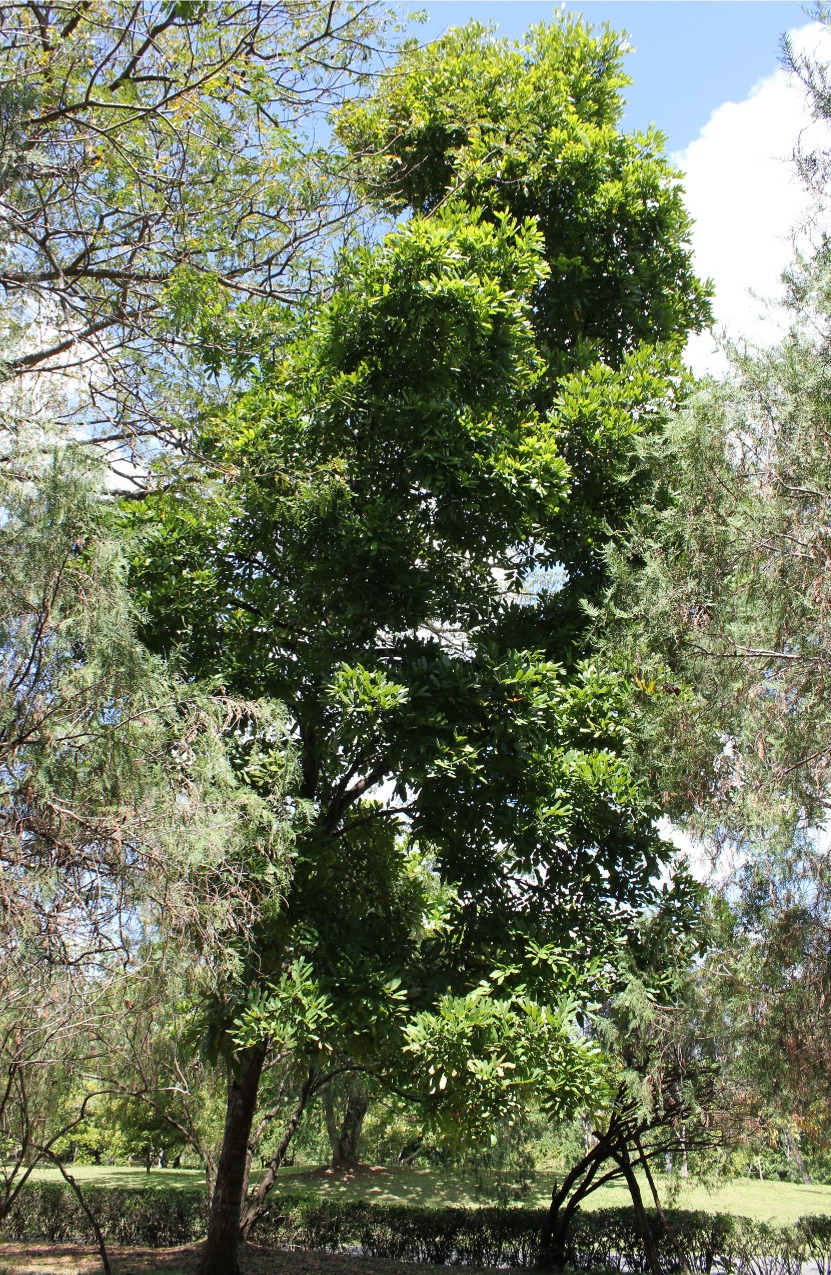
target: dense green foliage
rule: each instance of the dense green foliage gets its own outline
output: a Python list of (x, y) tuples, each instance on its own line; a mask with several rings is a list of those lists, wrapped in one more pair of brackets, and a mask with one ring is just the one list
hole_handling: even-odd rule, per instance
[[(600, 525), (620, 517), (634, 460), (634, 438), (671, 394), (669, 354), (642, 347), (620, 305), (614, 320), (627, 348), (621, 372), (597, 361), (602, 349), (569, 361), (573, 374), (556, 383), (552, 349), (568, 350), (570, 337), (558, 318), (539, 331), (540, 295), (556, 269), (545, 234), (500, 208), (458, 197), (391, 234), (378, 249), (346, 260), (333, 299), (285, 331), (274, 356), (232, 410), (199, 426), (199, 443), (212, 462), (195, 483), (145, 502), (137, 517), (147, 525), (147, 555), (135, 560), (133, 577), (148, 613), (147, 638), (197, 672), (217, 674), (237, 693), (256, 685), (286, 702), (294, 722), (303, 766), (302, 796), (318, 803), (313, 855), (303, 857), (293, 885), (298, 917), (314, 914), (318, 951), (325, 951), (324, 925), (349, 934), (327, 863), (344, 861), (344, 846), (361, 859), (395, 837), (396, 815), (408, 814), (410, 838), (460, 892), (465, 917), (500, 934), (519, 913), (565, 937), (574, 924), (570, 909), (595, 916), (644, 897), (660, 851), (643, 794), (632, 786), (626, 761), (626, 686), (589, 663), (566, 679), (550, 659), (572, 655), (550, 591), (539, 606), (522, 605), (522, 580), (539, 565), (559, 563), (582, 577), (573, 590), (590, 591)], [(667, 210), (662, 240), (676, 265), (640, 289), (665, 305), (675, 295), (682, 319), (648, 335), (672, 342), (704, 313), (698, 286), (680, 266), (687, 227), (669, 169), (654, 170), (633, 142), (627, 166), (644, 177), (618, 200), (619, 219), (636, 218), (651, 198)], [(578, 114), (588, 128), (595, 107), (605, 118), (594, 149), (613, 149), (618, 71), (605, 43), (578, 27), (556, 24), (540, 41), (540, 68), (594, 59), (601, 69)], [(576, 206), (585, 199), (551, 168), (539, 177), (538, 200), (570, 191)], [(392, 84), (418, 86), (419, 65), (405, 60)], [(595, 446), (570, 465), (568, 449), (589, 431)], [(463, 55), (478, 72), (480, 43), (468, 31)], [(392, 802), (371, 800), (384, 781), (396, 787)], [(371, 112), (392, 111), (383, 89)], [(604, 297), (596, 315), (612, 316)], [(541, 215), (533, 198), (524, 212)], [(327, 888), (325, 907), (313, 892)]]
[[(207, 1212), (207, 1198), (204, 1191), (159, 1188), (120, 1189), (86, 1186), (84, 1195), (108, 1241), (115, 1243), (165, 1247), (191, 1242), (203, 1234)], [(44, 1239), (54, 1243), (69, 1240), (88, 1242), (95, 1240), (89, 1220), (67, 1184), (33, 1182), (27, 1185), (3, 1223), (3, 1235), (17, 1239)]]
[(708, 319), (707, 291), (693, 273), (688, 237), (690, 228), (678, 175), (663, 154), (663, 137), (655, 131), (645, 136), (621, 133), (623, 38), (611, 31), (595, 32), (579, 18), (565, 14), (530, 30), (523, 42), (500, 40), (476, 21), (450, 32), (428, 47), (405, 46), (395, 75), (382, 82), (372, 99), (347, 106), (340, 114), (338, 132), (354, 159), (368, 198), (384, 209), (431, 215), (449, 203), (492, 222), (507, 214), (521, 221), (533, 217), (542, 237), (547, 273), (536, 281), (530, 299), (532, 322), (544, 372), (535, 390), (536, 401), (557, 427), (559, 448), (569, 467), (569, 493), (556, 532), (549, 526), (539, 549), (567, 573), (551, 641), (560, 649), (563, 626), (579, 623), (577, 599), (595, 591), (601, 545), (638, 499), (636, 436), (649, 431), (667, 388), (659, 382), (687, 337)]
[[(222, 913), (232, 905), (235, 855), (243, 856), (246, 837), (263, 850), (273, 842), (275, 881), (285, 880), (288, 846), (274, 810), (234, 780), (222, 739), (227, 717), (241, 711), (178, 679), (137, 641), (133, 605), (124, 586), (126, 550), (102, 495), (102, 475), (69, 448), (41, 456), (42, 441), (6, 435), (6, 470), (0, 474), (0, 494), (4, 515), (0, 553), (4, 587), (0, 604), (0, 809), (4, 887), (0, 934), (28, 964), (75, 964), (100, 957), (129, 929), (127, 913), (166, 889), (168, 924), (203, 931), (236, 929), (240, 921)], [(259, 714), (271, 724), (280, 720), (263, 705)], [(212, 917), (208, 903), (213, 894), (217, 910)]]
[[(561, 941), (591, 913), (596, 934), (617, 903), (645, 898), (660, 850), (644, 796), (631, 781), (626, 758), (626, 686), (587, 663), (567, 678), (544, 656), (509, 646), (507, 624), (528, 625), (527, 608), (517, 605), (516, 582), (565, 497), (566, 472), (551, 425), (530, 400), (539, 367), (525, 294), (545, 269), (536, 232), (505, 219), (493, 226), (451, 211), (395, 232), (378, 251), (355, 259), (338, 292), (226, 418), (206, 422), (203, 444), (227, 483), (203, 474), (198, 484), (144, 501), (136, 516), (146, 535), (132, 572), (148, 617), (145, 636), (198, 675), (217, 674), (237, 695), (259, 689), (286, 702), (293, 720), (303, 775), (299, 793), (319, 811), (295, 871), (283, 932), (270, 938), (280, 963), (288, 937), (343, 979), (345, 962), (380, 961), (379, 974), (406, 958), (402, 940), (419, 918), (394, 882), (418, 849), (456, 893), (441, 904), (453, 919), (452, 966), (460, 972), (483, 941), (503, 942), (506, 926), (531, 924)], [(433, 941), (427, 988), (447, 982), (439, 946)], [(384, 780), (396, 786), (391, 803), (371, 798)], [(409, 853), (401, 851), (399, 816), (408, 814)], [(378, 930), (365, 904), (377, 888)], [(403, 909), (400, 934), (391, 923), (395, 906)]]
[(536, 218), (551, 273), (534, 288), (534, 324), (552, 377), (599, 360), (614, 367), (639, 346), (681, 341), (707, 314), (703, 291), (694, 274), (686, 241), (690, 226), (677, 175), (664, 156), (661, 134), (631, 135), (619, 132), (626, 76), (622, 70), (623, 39), (611, 31), (595, 33), (578, 17), (564, 15), (532, 29), (521, 43), (495, 39), (486, 27), (474, 21), (424, 48), (412, 42), (401, 53), (396, 74), (383, 81), (373, 99), (342, 109), (338, 131), (356, 160), (368, 196), (395, 212), (431, 213), (454, 198), (489, 219), (508, 213), (520, 220)]
[[(303, 774), (297, 796), (310, 805), (285, 910), (262, 925), (246, 975), (215, 1008), (212, 1040), (231, 1059), (240, 1093), (255, 1093), (262, 1059), (287, 1038), (280, 1014), (300, 986), (306, 1026), (291, 1042), (301, 1102), (340, 1067), (358, 1067), (410, 1087), (454, 1138), (482, 1133), (482, 1102), (497, 1117), (543, 1082), (552, 1114), (597, 1101), (600, 1056), (577, 1028), (593, 963), (613, 960), (610, 946), (654, 894), (653, 877), (670, 855), (656, 834), (649, 794), (632, 777), (627, 683), (581, 655), (579, 604), (599, 589), (606, 569), (599, 551), (637, 497), (638, 445), (674, 398), (680, 342), (707, 315), (703, 290), (691, 274), (677, 179), (657, 154), (658, 142), (624, 139), (617, 133), (619, 76), (614, 40), (560, 21), (536, 34), (526, 62), (473, 27), (433, 51), (436, 61), (455, 48), (441, 107), (464, 123), (470, 111), (451, 84), (475, 84), (480, 115), (501, 128), (499, 97), (480, 89), (486, 47), (516, 89), (515, 113), (537, 104), (531, 131), (547, 136), (521, 209), (506, 201), (498, 165), (481, 164), (475, 190), (446, 179), (376, 246), (341, 258), (329, 297), (298, 314), (274, 310), (272, 347), (247, 369), (232, 357), (219, 364), (244, 382), (226, 411), (205, 410), (190, 433), (199, 459), (185, 469), (160, 466), (162, 483), (130, 516), (143, 541), (130, 575), (145, 613), (145, 641), (197, 678), (218, 677), (234, 696), (269, 695), (286, 704)], [(418, 95), (423, 67), (412, 50), (362, 114), (341, 116), (341, 133), (397, 116), (390, 86)], [(593, 68), (567, 122), (589, 149), (576, 163), (586, 181), (556, 163), (558, 110), (578, 66)], [(598, 288), (554, 252), (560, 203), (569, 207)], [(268, 748), (239, 770), (256, 791), (268, 791)], [(611, 279), (607, 255), (630, 232), (631, 261)], [(535, 572), (565, 571), (563, 589), (525, 587)], [(529, 98), (526, 80), (548, 76), (558, 91)], [(562, 959), (539, 960), (540, 945), (567, 949)], [(227, 1128), (223, 1156), (244, 1136)]]

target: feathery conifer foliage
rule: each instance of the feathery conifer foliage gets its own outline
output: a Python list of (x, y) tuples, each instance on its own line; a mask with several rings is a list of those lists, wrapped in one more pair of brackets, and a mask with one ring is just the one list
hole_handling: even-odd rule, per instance
[[(614, 586), (597, 622), (607, 651), (629, 675), (639, 705), (642, 769), (669, 814), (707, 838), (729, 885), (711, 990), (731, 1028), (737, 1111), (793, 1143), (795, 1129), (826, 1139), (829, 1126), (827, 1061), (821, 1043), (827, 1033), (829, 904), (827, 817), (831, 795), (831, 714), (828, 709), (831, 650), (829, 571), (831, 476), (829, 461), (831, 382), (831, 280), (827, 230), (828, 150), (820, 146), (813, 153), (797, 152), (800, 169), (818, 197), (812, 239), (786, 275), (792, 324), (787, 337), (769, 349), (728, 348), (730, 374), (695, 386), (684, 408), (672, 417), (662, 444), (667, 470), (634, 520), (629, 538), (609, 554)], [(829, 123), (828, 65), (785, 44), (786, 64), (803, 79), (816, 121)], [(817, 11), (826, 25), (831, 19), (826, 6)]]
[[(102, 473), (79, 445), (55, 446), (42, 420), (27, 426), (19, 418), (3, 430), (0, 475), (0, 848), (0, 1124), (0, 1216), (6, 1215), (37, 1163), (55, 1158), (94, 1110), (97, 1093), (112, 1087), (105, 1074), (113, 1055), (102, 1045), (131, 1004), (133, 982), (171, 939), (180, 960), (193, 962), (202, 997), (244, 959), (254, 917), (265, 907), (278, 910), (286, 890), (292, 849), (291, 818), (284, 802), (294, 769), (282, 717), (270, 705), (240, 705), (181, 680), (147, 652), (136, 637), (136, 616), (125, 586), (125, 546), (102, 487)], [(261, 740), (282, 757), (266, 797), (237, 780), (233, 763), (256, 749)]]

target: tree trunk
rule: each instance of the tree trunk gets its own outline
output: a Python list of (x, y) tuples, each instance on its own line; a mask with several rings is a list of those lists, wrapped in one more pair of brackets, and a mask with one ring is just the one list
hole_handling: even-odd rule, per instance
[(537, 1266), (541, 1269), (562, 1270), (566, 1263), (568, 1234), (572, 1219), (580, 1203), (591, 1190), (593, 1181), (600, 1166), (606, 1157), (606, 1152), (599, 1144), (569, 1172), (561, 1186), (554, 1184), (551, 1203), (540, 1233), (540, 1247)]
[[(289, 1120), (285, 1125), (283, 1135), (271, 1160), (250, 1199), (246, 1201), (241, 1221), (241, 1232), (243, 1240), (247, 1241), (254, 1225), (264, 1212), (266, 1197), (273, 1188), (277, 1172), (284, 1159), (291, 1141), (298, 1127), (310, 1098), (315, 1091), (318, 1075), (312, 1068), (298, 1098), (297, 1103)], [(245, 1186), (247, 1195), (248, 1172), (245, 1176)]]
[(333, 1158), (334, 1159), (339, 1133), (339, 1127), (335, 1105), (333, 1088), (331, 1085), (326, 1087), (323, 1094), (323, 1104), (326, 1127)]
[(333, 1095), (331, 1089), (327, 1089), (324, 1099), (324, 1105), (327, 1129), (332, 1151), (332, 1169), (337, 1169), (353, 1167), (359, 1163), (358, 1154), (358, 1145), (363, 1123), (369, 1104), (369, 1099), (364, 1083), (358, 1075), (350, 1075), (346, 1082), (346, 1106), (342, 1121), (338, 1122)]
[(648, 1161), (642, 1149), (639, 1139), (636, 1137), (635, 1144), (653, 1199), (654, 1203), (666, 1237), (676, 1250), (682, 1270), (687, 1275), (691, 1275), (689, 1264), (683, 1248), (674, 1231), (670, 1226), (661, 1202), (660, 1198)]
[(681, 1176), (683, 1179), (687, 1179), (689, 1174), (686, 1136), (678, 1134), (679, 1140), (682, 1150), (682, 1159)]
[(568, 1205), (564, 1208), (554, 1202), (556, 1197), (556, 1185), (552, 1203), (543, 1225), (540, 1238), (540, 1251), (538, 1261), (539, 1268), (545, 1270), (562, 1271), (566, 1263), (568, 1232), (575, 1208)]
[(788, 1148), (795, 1161), (798, 1170), (802, 1178), (803, 1184), (812, 1185), (812, 1179), (796, 1142), (790, 1129), (785, 1126), (784, 1134)]
[(217, 1168), (209, 1219), (207, 1239), (198, 1268), (198, 1275), (240, 1275), (241, 1212), (247, 1165), (248, 1145), (266, 1050), (258, 1047), (247, 1051), (240, 1060), (238, 1075), (230, 1073), (223, 1144)]
[(95, 1235), (105, 1275), (112, 1275), (111, 1265), (102, 1232), (95, 1215), (90, 1208), (75, 1178), (68, 1172), (54, 1153), (47, 1151), (46, 1153), (49, 1159), (58, 1170), (74, 1192), (92, 1228)]
[(369, 1105), (369, 1097), (362, 1081), (357, 1077), (350, 1077), (347, 1086), (347, 1105), (333, 1151), (333, 1169), (355, 1167), (359, 1162), (358, 1147), (363, 1124)]
[(645, 1253), (652, 1275), (662, 1275), (660, 1264), (637, 1180), (625, 1141), (621, 1141), (619, 1149), (614, 1154), (614, 1158), (621, 1167), (629, 1189), (638, 1227), (640, 1231)]

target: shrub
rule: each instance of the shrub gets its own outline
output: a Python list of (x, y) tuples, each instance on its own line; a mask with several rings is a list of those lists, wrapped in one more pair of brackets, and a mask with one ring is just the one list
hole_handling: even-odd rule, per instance
[[(314, 1196), (275, 1196), (255, 1236), (261, 1243), (333, 1251), (361, 1251), (364, 1255), (413, 1262), (530, 1268), (535, 1266), (544, 1211), (497, 1208), (423, 1208), (325, 1200)], [(831, 1218), (803, 1218), (796, 1226), (779, 1228), (728, 1215), (670, 1209), (665, 1213), (674, 1239), (668, 1239), (656, 1213), (650, 1211), (649, 1218), (662, 1267), (669, 1273), (682, 1269), (675, 1240), (694, 1275), (800, 1275), (806, 1262), (815, 1261), (818, 1275), (831, 1275)], [(646, 1275), (648, 1268), (632, 1208), (613, 1208), (577, 1214), (571, 1226), (566, 1264), (575, 1271), (621, 1275)]]
[[(83, 1188), (84, 1197), (108, 1242), (126, 1246), (169, 1247), (187, 1243), (204, 1234), (207, 1218), (207, 1204), (204, 1191), (172, 1188), (122, 1188), (90, 1186)], [(17, 1240), (37, 1240), (95, 1243), (95, 1237), (88, 1219), (71, 1189), (64, 1183), (28, 1182), (2, 1224), (2, 1233), (5, 1238)]]
[(484, 1266), (506, 1265), (524, 1267), (534, 1264), (543, 1212), (518, 1209), (490, 1208), (429, 1208), (326, 1200), (311, 1196), (275, 1196), (255, 1233), (259, 1242), (333, 1251), (355, 1249), (368, 1256), (414, 1262)]
[(818, 1275), (831, 1275), (831, 1217), (823, 1215), (802, 1217), (797, 1225), (804, 1247), (806, 1259), (816, 1263)]
[[(409, 1262), (528, 1269), (535, 1266), (544, 1211), (515, 1208), (427, 1208), (325, 1199), (314, 1195), (275, 1194), (253, 1237), (261, 1245), (348, 1252)], [(682, 1210), (667, 1210), (668, 1223), (693, 1275), (800, 1275), (811, 1262), (818, 1275), (831, 1275), (831, 1217), (805, 1217), (792, 1227), (776, 1227), (726, 1215)], [(202, 1189), (86, 1187), (83, 1193), (109, 1242), (127, 1246), (168, 1247), (196, 1241), (206, 1233), (207, 1201)], [(602, 1275), (648, 1275), (633, 1209), (614, 1208), (576, 1214), (570, 1233), (566, 1264), (574, 1271)], [(89, 1222), (71, 1190), (63, 1183), (29, 1183), (0, 1228), (5, 1239), (95, 1242)], [(653, 1212), (649, 1216), (661, 1264), (667, 1275), (681, 1270), (680, 1256)]]

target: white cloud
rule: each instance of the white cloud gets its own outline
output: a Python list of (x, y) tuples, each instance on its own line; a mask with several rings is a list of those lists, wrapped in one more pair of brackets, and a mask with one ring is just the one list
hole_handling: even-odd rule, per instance
[[(686, 175), (687, 205), (696, 223), (692, 238), (698, 273), (715, 281), (715, 325), (733, 338), (744, 338), (763, 344), (776, 340), (783, 330), (783, 315), (766, 303), (782, 294), (780, 275), (792, 256), (790, 234), (804, 218), (808, 208), (808, 197), (797, 179), (790, 156), (810, 123), (802, 88), (781, 68), (755, 86), (747, 100), (725, 103), (715, 111), (697, 139), (673, 158)], [(722, 357), (715, 355), (713, 338), (706, 334), (691, 340), (686, 354), (696, 373), (723, 369)], [(831, 58), (831, 41), (820, 24), (810, 24), (791, 34), (801, 48), (820, 48)]]

